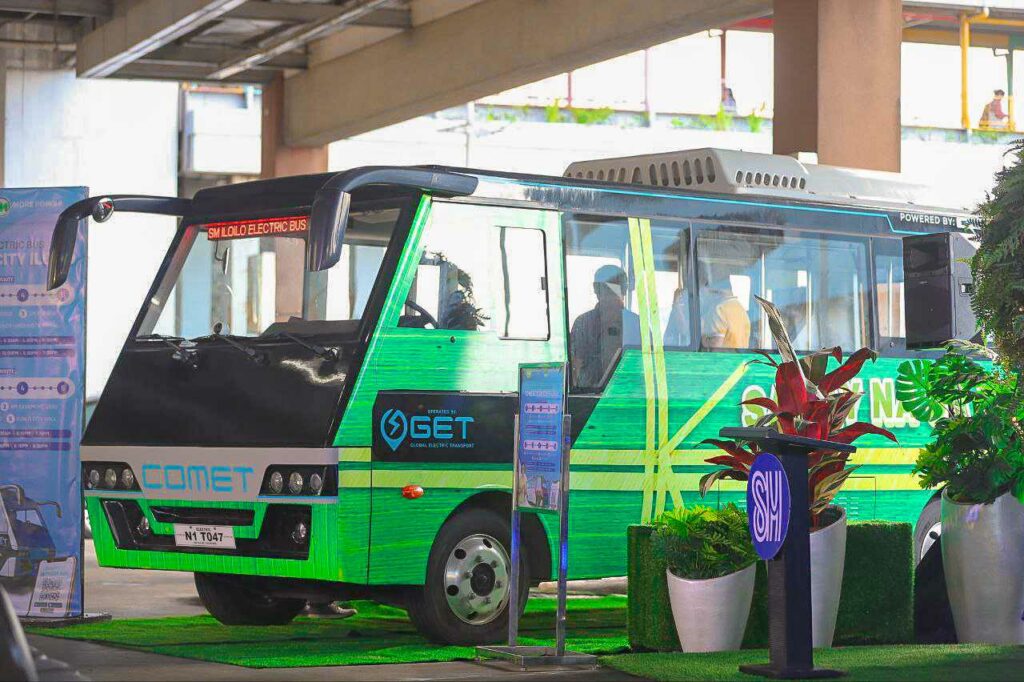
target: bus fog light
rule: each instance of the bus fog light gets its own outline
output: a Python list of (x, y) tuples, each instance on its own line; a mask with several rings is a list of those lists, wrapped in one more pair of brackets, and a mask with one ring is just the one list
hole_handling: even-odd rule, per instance
[(289, 492), (296, 495), (302, 492), (304, 481), (302, 474), (296, 471), (291, 473), (288, 483), (288, 488)]
[(118, 478), (117, 472), (112, 468), (107, 468), (104, 474), (104, 483), (107, 488), (115, 488), (117, 484)]
[(100, 483), (101, 479), (101, 475), (98, 469), (89, 469), (88, 475), (87, 484), (89, 488), (96, 488)]
[(308, 537), (308, 528), (305, 523), (299, 521), (296, 525), (291, 535), (293, 541), (297, 544), (304, 544)]
[(271, 475), (269, 481), (269, 489), (274, 494), (279, 494), (282, 492), (284, 483), (283, 476), (280, 472), (274, 471)]
[(309, 487), (311, 491), (315, 494), (319, 494), (323, 487), (323, 480), (320, 474), (316, 473), (312, 473), (309, 479)]
[(144, 536), (148, 536), (151, 530), (148, 518), (143, 517), (138, 524), (137, 529), (140, 535)]
[(135, 477), (133, 471), (129, 468), (125, 468), (122, 473), (121, 477), (121, 481), (122, 485), (125, 489), (132, 489), (135, 484)]

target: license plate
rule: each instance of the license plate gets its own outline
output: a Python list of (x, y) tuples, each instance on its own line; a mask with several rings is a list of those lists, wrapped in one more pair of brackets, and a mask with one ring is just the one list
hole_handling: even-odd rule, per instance
[(175, 544), (179, 546), (209, 548), (236, 549), (235, 540), (232, 526), (211, 526), (174, 524)]

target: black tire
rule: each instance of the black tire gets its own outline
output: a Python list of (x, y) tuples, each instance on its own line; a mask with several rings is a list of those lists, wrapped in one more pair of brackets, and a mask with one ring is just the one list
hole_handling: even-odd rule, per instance
[[(474, 645), (500, 642), (507, 638), (508, 619), (507, 576), (510, 571), (510, 564), (495, 566), (488, 560), (473, 564), (477, 557), (492, 558), (502, 554), (510, 556), (510, 524), (508, 518), (492, 510), (484, 508), (470, 508), (456, 514), (443, 525), (434, 541), (429, 557), (425, 585), (411, 591), (406, 604), (410, 618), (419, 631), (430, 640), (441, 644)], [(466, 563), (473, 566), (472, 570), (461, 573), (463, 579), (457, 584), (445, 576), (447, 570), (462, 560), (457, 553), (461, 547), (479, 546), (481, 553), (473, 557), (463, 552)], [(524, 547), (520, 555), (520, 577), (518, 606), (522, 614), (529, 591), (529, 577)], [(481, 602), (498, 593), (505, 584), (505, 595), (489, 610), (490, 605)], [(449, 601), (449, 595), (463, 610), (462, 616), (458, 615)], [(473, 607), (474, 603), (482, 606), (478, 612)]]
[(914, 556), (915, 566), (920, 562), (923, 556), (923, 550), (926, 545), (931, 545), (935, 540), (928, 535), (938, 526), (937, 530), (941, 535), (941, 500), (939, 496), (935, 496), (924, 507), (914, 528)]
[(275, 598), (246, 586), (236, 577), (221, 574), (195, 573), (194, 577), (198, 594), (204, 606), (210, 614), (221, 623), (227, 625), (284, 625), (292, 621), (305, 607), (306, 601), (302, 599)]

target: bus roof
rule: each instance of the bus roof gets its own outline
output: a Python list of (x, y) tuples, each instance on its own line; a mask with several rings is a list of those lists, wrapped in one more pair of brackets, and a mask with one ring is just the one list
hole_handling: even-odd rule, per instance
[[(551, 176), (445, 166), (395, 166), (394, 170), (419, 169), (472, 176), (484, 181), (514, 182), (553, 187), (574, 188), (643, 194), (655, 190), (662, 196), (727, 198), (734, 202), (766, 200), (771, 203), (840, 206), (851, 209), (882, 210), (891, 213), (909, 212), (923, 217), (920, 221), (910, 220), (926, 226), (933, 216), (950, 217), (945, 223), (956, 229), (970, 229), (977, 220), (964, 210), (932, 207), (899, 198), (907, 191), (885, 175), (821, 166), (809, 172), (805, 190), (785, 191), (769, 186), (746, 187), (741, 191), (726, 191), (729, 185), (718, 178), (722, 173), (716, 169), (714, 180), (694, 184), (690, 186), (653, 185), (649, 182), (619, 182), (617, 169), (614, 178), (576, 177), (579, 167), (574, 164), (566, 171), (574, 177)], [(335, 173), (321, 173), (255, 181), (207, 188), (196, 193), (189, 213), (193, 216), (207, 216), (228, 213), (251, 213), (288, 207), (309, 206), (316, 193)], [(853, 188), (854, 179), (859, 177), (863, 187), (874, 188), (862, 194), (820, 191), (813, 191), (811, 177), (816, 186)], [(373, 185), (359, 189), (361, 198), (394, 197), (394, 190)], [(487, 196), (486, 182), (482, 184), (474, 196)], [(883, 196), (886, 184), (895, 186), (888, 196)], [(713, 168), (716, 160), (726, 156), (711, 157)], [(734, 171), (730, 165), (716, 167)], [(660, 178), (660, 160), (656, 166)], [(798, 163), (796, 159), (780, 157)]]
[(770, 197), (852, 205), (892, 208), (909, 206), (950, 213), (968, 213), (961, 209), (945, 206), (927, 186), (908, 182), (898, 173), (817, 164), (815, 154), (792, 156), (713, 148), (687, 150), (574, 162), (565, 169), (564, 176), (568, 178), (606, 180), (612, 182), (653, 187), (686, 189), (724, 194)]

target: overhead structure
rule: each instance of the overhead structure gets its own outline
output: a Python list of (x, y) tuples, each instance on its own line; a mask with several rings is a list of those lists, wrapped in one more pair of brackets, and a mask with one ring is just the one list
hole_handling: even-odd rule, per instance
[(466, 102), (711, 28), (775, 31), (776, 90), (773, 134), (776, 153), (816, 152), (823, 163), (889, 170), (899, 168), (899, 47), (901, 40), (994, 47), (1007, 50), (1009, 70), (1019, 35), (1024, 38), (1024, 10), (1016, 0), (959, 3), (936, 0), (605, 0), (0, 0), (0, 44), (8, 65), (25, 68), (74, 68), (80, 77), (160, 79), (177, 81), (261, 84), (268, 88), (263, 155), (268, 172), (319, 170), (326, 164), (326, 143)]
[[(1016, 131), (1013, 78), (1015, 51), (1024, 48), (1024, 5), (1018, 0), (992, 0), (988, 2), (945, 2), (930, 0), (902, 0), (902, 42), (959, 46), (961, 53), (960, 67), (961, 89), (961, 126), (964, 130), (979, 129)], [(1002, 124), (972, 123), (968, 102), (970, 83), (968, 74), (969, 49), (973, 48), (989, 48), (1006, 60), (1007, 120)], [(778, 10), (774, 14), (745, 20), (726, 27), (730, 30), (776, 32)], [(868, 27), (858, 26), (871, 40), (874, 36)]]

